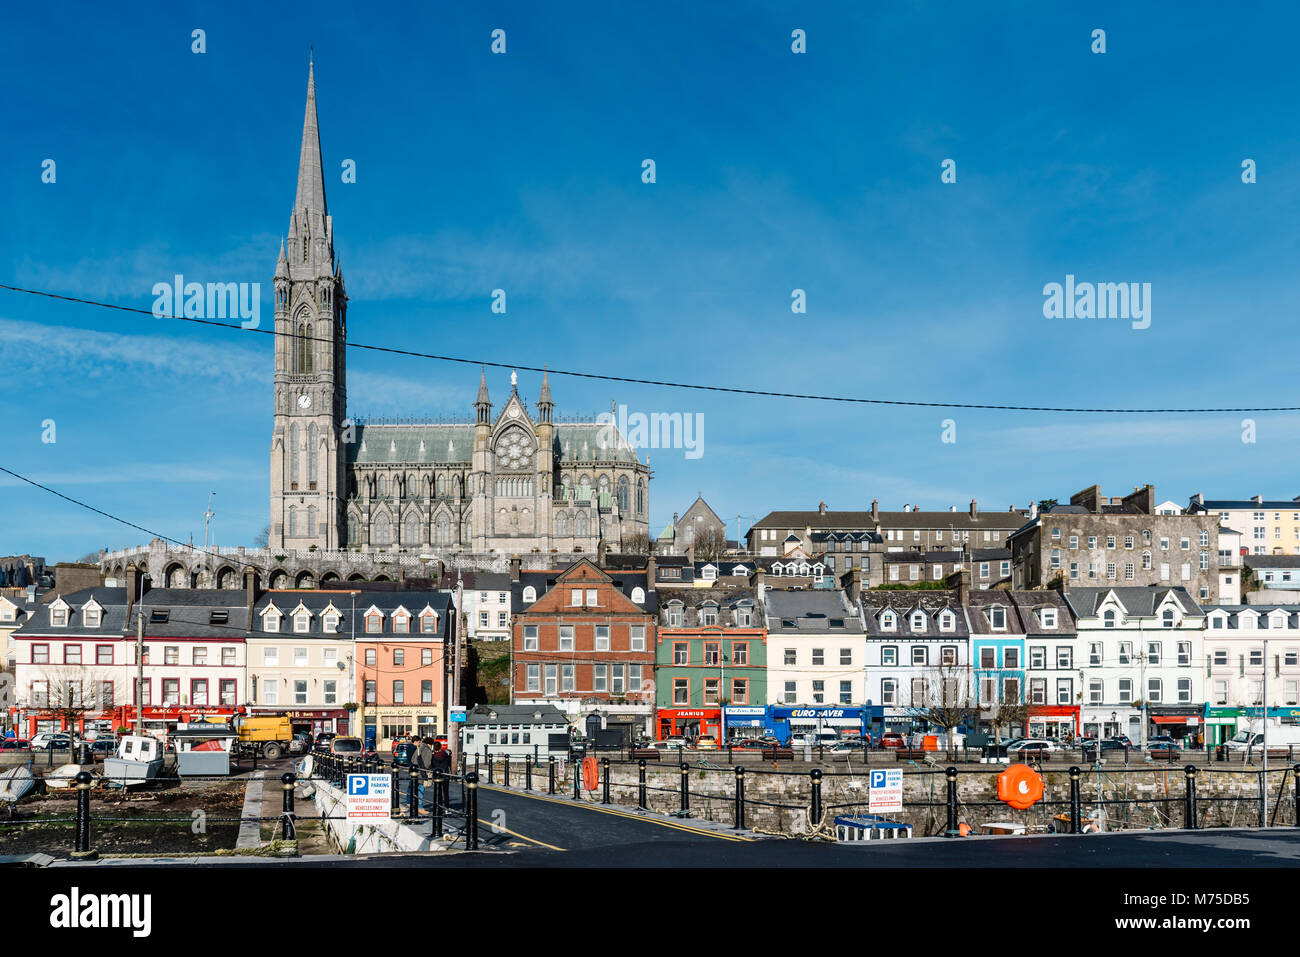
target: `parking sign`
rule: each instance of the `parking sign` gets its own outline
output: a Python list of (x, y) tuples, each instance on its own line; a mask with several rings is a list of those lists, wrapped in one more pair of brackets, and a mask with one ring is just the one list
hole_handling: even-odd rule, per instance
[(348, 774), (346, 779), (347, 811), (347, 820), (359, 820), (390, 817), (391, 797), (391, 777), (386, 774)]
[(903, 810), (903, 773), (901, 769), (870, 770), (870, 785), (869, 808), (872, 813)]

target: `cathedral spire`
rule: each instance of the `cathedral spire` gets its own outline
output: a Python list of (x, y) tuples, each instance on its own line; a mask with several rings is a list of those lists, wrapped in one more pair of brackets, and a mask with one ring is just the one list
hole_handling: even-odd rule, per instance
[(538, 400), (539, 420), (542, 423), (551, 423), (553, 405), (549, 383), (547, 370), (544, 368), (543, 380)]
[(328, 216), (325, 193), (314, 83), (314, 64), (309, 64), (308, 86), (295, 203), (295, 210), (307, 209), (322, 216)]
[(481, 377), (475, 404), (477, 424), (482, 425), (490, 424), (490, 410), (491, 406), (484, 368), (481, 372)]

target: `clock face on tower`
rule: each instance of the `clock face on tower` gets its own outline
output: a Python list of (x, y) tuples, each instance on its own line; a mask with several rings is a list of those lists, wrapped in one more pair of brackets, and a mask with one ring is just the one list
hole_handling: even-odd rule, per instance
[(311, 395), (306, 394), (300, 394), (297, 400), (297, 404), (301, 409), (306, 410), (310, 408), (312, 403)]
[(519, 430), (515, 429), (510, 431), (498, 444), (496, 448), (496, 453), (499, 464), (507, 469), (518, 470), (527, 468), (531, 462), (532, 452), (532, 442)]

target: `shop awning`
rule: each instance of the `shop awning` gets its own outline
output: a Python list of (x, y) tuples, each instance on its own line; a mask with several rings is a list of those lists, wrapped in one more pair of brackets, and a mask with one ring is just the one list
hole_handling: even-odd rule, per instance
[(1185, 725), (1195, 723), (1199, 724), (1199, 718), (1192, 716), (1179, 716), (1155, 715), (1150, 717), (1155, 724), (1166, 724)]

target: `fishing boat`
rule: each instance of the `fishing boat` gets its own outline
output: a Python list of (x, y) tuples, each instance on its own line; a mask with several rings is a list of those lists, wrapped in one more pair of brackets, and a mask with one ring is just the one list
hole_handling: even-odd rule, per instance
[(23, 765), (9, 769), (0, 774), (0, 803), (14, 804), (33, 789), (36, 783), (36, 778), (30, 766)]
[[(89, 770), (94, 775), (96, 770), (76, 764), (66, 764), (49, 774), (45, 775), (43, 779), (45, 785), (48, 790), (69, 790), (78, 786), (74, 777), (84, 769)], [(97, 779), (92, 786), (99, 784)]]
[(114, 756), (106, 758), (104, 762), (104, 781), (108, 784), (125, 788), (145, 784), (157, 778), (162, 769), (164, 763), (160, 748), (161, 742), (152, 736), (125, 735), (119, 741), (117, 751)]

